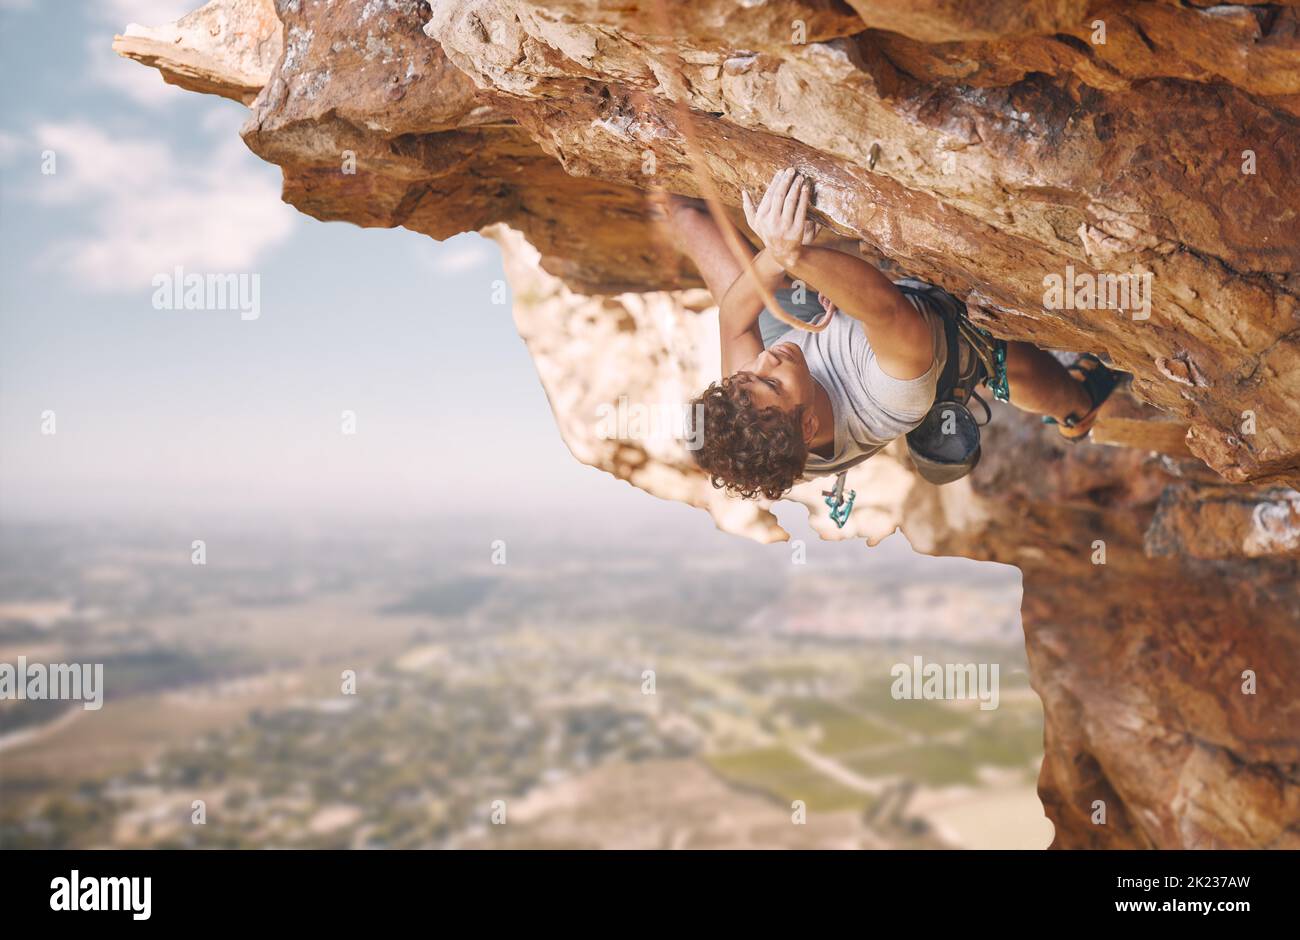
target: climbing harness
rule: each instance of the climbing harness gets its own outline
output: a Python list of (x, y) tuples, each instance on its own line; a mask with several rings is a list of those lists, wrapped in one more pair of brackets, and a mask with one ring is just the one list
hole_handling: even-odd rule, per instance
[[(996, 400), (1009, 401), (1010, 391), (1006, 368), (1006, 342), (995, 338), (987, 331), (969, 323), (964, 302), (941, 289), (909, 278), (895, 285), (906, 294), (924, 296), (942, 312), (947, 350), (947, 361), (937, 384), (936, 399), (923, 421), (905, 436), (914, 467), (922, 478), (938, 486), (952, 482), (970, 474), (981, 457), (980, 428), (988, 424), (992, 417), (991, 410), (975, 390), (981, 382), (991, 389)], [(986, 419), (978, 422), (971, 410), (971, 402), (979, 402)], [(961, 362), (963, 342), (972, 354), (965, 365)]]
[(1006, 363), (1007, 345), (1005, 341), (995, 340), (989, 332), (980, 328), (976, 328), (977, 332), (994, 346), (994, 367), (989, 375), (988, 384), (994, 394), (995, 399), (1005, 403), (1009, 402), (1010, 394)]
[(846, 501), (844, 497), (844, 491), (847, 475), (847, 469), (837, 475), (834, 487), (828, 491), (821, 491), (830, 510), (830, 517), (837, 527), (842, 529), (846, 523), (852, 510), (857, 491), (850, 490)]
[(963, 304), (961, 310), (955, 314), (956, 324), (961, 336), (972, 349), (983, 367), (985, 384), (993, 393), (995, 400), (1003, 402), (1009, 402), (1010, 393), (1006, 367), (1007, 341), (996, 339), (986, 330), (970, 323)]
[[(991, 409), (974, 389), (982, 383), (990, 389), (996, 401), (1009, 401), (1010, 391), (1006, 365), (1007, 343), (968, 321), (965, 304), (946, 291), (912, 278), (895, 283), (904, 293), (924, 296), (943, 316), (948, 359), (936, 385), (936, 399), (923, 421), (906, 436), (908, 451), (918, 475), (932, 484), (941, 485), (960, 479), (971, 472), (980, 460), (981, 429), (992, 420)], [(833, 522), (842, 529), (851, 515), (856, 491), (845, 492), (847, 472), (851, 465), (839, 471), (833, 489), (821, 491)], [(814, 316), (813, 302), (795, 303), (791, 291), (778, 290), (775, 296), (790, 315)], [(781, 330), (774, 321), (767, 324), (759, 321), (765, 348)], [(984, 414), (982, 421), (976, 419), (972, 404), (978, 403)], [(963, 363), (963, 347), (971, 350)]]

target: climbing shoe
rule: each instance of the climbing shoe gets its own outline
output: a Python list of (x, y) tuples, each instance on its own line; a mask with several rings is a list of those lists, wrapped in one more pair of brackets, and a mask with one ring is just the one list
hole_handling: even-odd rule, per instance
[(1102, 407), (1126, 374), (1109, 368), (1095, 354), (1085, 353), (1067, 368), (1068, 372), (1083, 384), (1092, 406), (1084, 415), (1070, 414), (1061, 422), (1049, 417), (1044, 417), (1044, 423), (1057, 424), (1060, 435), (1073, 442), (1078, 442), (1088, 437)]

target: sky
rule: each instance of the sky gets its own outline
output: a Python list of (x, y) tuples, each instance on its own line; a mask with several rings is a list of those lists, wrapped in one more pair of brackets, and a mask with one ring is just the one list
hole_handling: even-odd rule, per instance
[[(558, 436), (539, 381), (505, 306), (490, 304), (490, 284), (503, 277), (496, 245), (470, 233), (440, 244), (414, 233), (314, 221), (280, 202), (280, 171), (249, 153), (237, 134), (247, 112), (239, 103), (167, 87), (156, 72), (112, 54), (112, 36), (132, 20), (156, 26), (185, 12), (193, 0), (0, 1), (0, 174), (0, 436), (0, 513), (170, 512), (199, 506), (220, 512), (286, 509), (428, 513), (464, 503), (468, 494), (508, 494), (524, 505), (570, 507), (590, 494), (606, 502), (658, 502), (572, 460)], [(260, 317), (242, 320), (238, 311), (155, 310), (153, 277), (176, 268), (259, 275)], [(356, 434), (339, 433), (342, 411), (356, 412)], [(47, 411), (54, 412), (56, 434), (42, 434)]]
[[(573, 459), (560, 439), (535, 370), (505, 306), (491, 303), (491, 284), (504, 278), (496, 245), (470, 232), (440, 243), (414, 233), (315, 221), (280, 201), (280, 171), (248, 152), (238, 134), (247, 110), (236, 102), (166, 86), (155, 71), (115, 56), (111, 39), (130, 22), (159, 26), (198, 6), (198, 0), (0, 0), (0, 396), (0, 521), (129, 517), (135, 520), (217, 516), (229, 521), (277, 516), (407, 518), (454, 513), (524, 515), (544, 525), (667, 522), (693, 538), (725, 545), (705, 513), (652, 497)], [(261, 315), (245, 321), (238, 311), (155, 309), (153, 277), (180, 268), (258, 275)], [(803, 508), (789, 504), (777, 516), (796, 536), (811, 536)], [(356, 434), (339, 433), (344, 410), (356, 414)]]

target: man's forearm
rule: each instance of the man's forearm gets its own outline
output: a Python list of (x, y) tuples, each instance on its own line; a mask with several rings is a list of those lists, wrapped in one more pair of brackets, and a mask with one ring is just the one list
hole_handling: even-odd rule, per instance
[(930, 368), (933, 358), (933, 339), (925, 318), (884, 275), (873, 266), (858, 257), (831, 249), (805, 246), (786, 269), (791, 276), (812, 285), (846, 314), (861, 322), (880, 364), (887, 375), (902, 380), (917, 378)]
[(729, 288), (720, 305), (720, 326), (726, 335), (739, 335), (752, 328), (765, 305), (762, 293), (774, 291), (785, 279), (785, 271), (766, 249), (757, 254), (751, 263)]
[(870, 332), (872, 325), (888, 325), (900, 310), (899, 304), (906, 305), (906, 300), (887, 277), (861, 258), (832, 249), (806, 245), (787, 270), (790, 277), (812, 285), (848, 315), (863, 322)]

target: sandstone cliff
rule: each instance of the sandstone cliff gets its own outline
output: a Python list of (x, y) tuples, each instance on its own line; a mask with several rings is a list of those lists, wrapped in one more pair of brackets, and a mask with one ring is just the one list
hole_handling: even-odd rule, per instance
[[(1097, 443), (1067, 448), (1032, 422), (1000, 410), (975, 476), (940, 490), (917, 481), (897, 447), (852, 472), (860, 503), (843, 533), (827, 523), (816, 483), (795, 490), (824, 536), (880, 539), (901, 524), (917, 550), (1005, 561), (1024, 571), (1026, 648), (1048, 721), (1040, 791), (1061, 847), (1300, 846), (1300, 473), (1300, 14), (1294, 5), (1018, 0), (899, 0), (627, 0), (216, 0), (172, 26), (129, 29), (115, 47), (183, 87), (243, 100), (252, 110), (242, 135), (253, 152), (283, 168), (285, 200), (318, 219), (410, 228), (437, 238), (484, 228), (502, 244), (516, 298), (515, 315), (574, 455), (656, 494), (706, 508), (724, 528), (767, 541), (785, 536), (765, 507), (722, 498), (670, 444), (601, 438), (591, 417), (602, 402), (683, 400), (716, 373), (716, 331), (693, 271), (650, 219), (645, 193), (653, 189), (716, 197), (735, 217), (741, 188), (759, 191), (777, 165), (797, 164), (817, 180), (816, 213), (829, 232), (896, 272), (922, 277), (954, 290), (995, 334), (1058, 349), (1101, 351), (1135, 376), (1131, 396), (1096, 432)], [(1149, 312), (1046, 303), (1045, 276), (1130, 274), (1150, 285)], [(590, 369), (592, 349), (618, 369)], [(1105, 826), (1091, 820), (1098, 799), (1108, 807)], [(1256, 676), (1257, 694), (1242, 694), (1243, 673)]]

